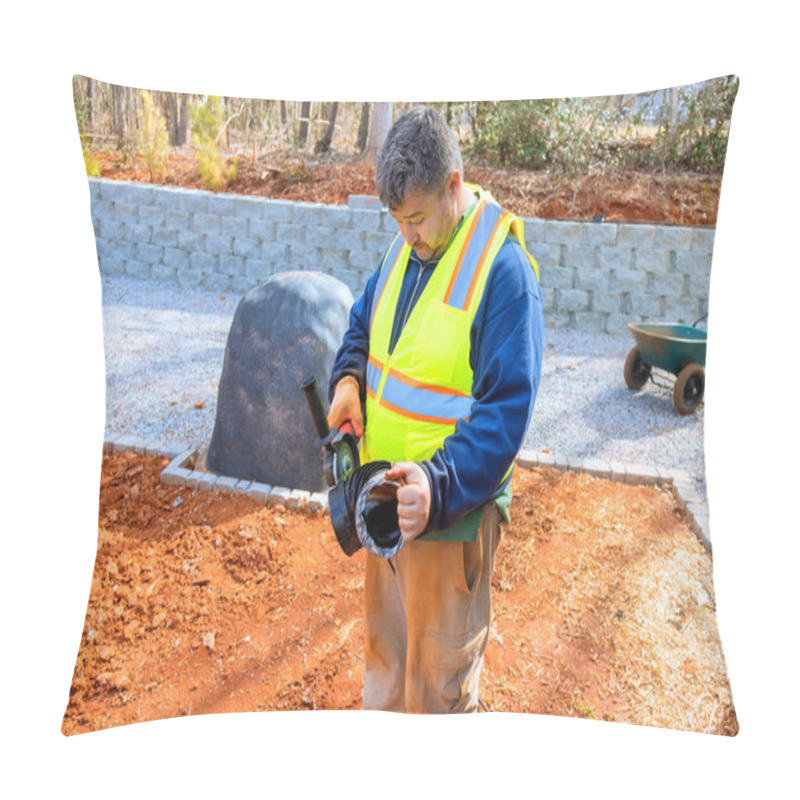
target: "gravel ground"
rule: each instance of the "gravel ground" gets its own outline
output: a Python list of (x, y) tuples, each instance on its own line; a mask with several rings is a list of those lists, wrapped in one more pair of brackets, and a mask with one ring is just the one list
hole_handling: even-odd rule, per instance
[[(214, 426), (217, 392), (229, 327), (241, 295), (184, 289), (168, 283), (103, 276), (103, 311), (106, 372), (106, 435), (129, 434), (152, 441), (201, 447), (208, 445)], [(532, 423), (524, 445), (561, 456), (601, 457), (612, 460), (688, 471), (701, 496), (706, 497), (703, 445), (703, 407), (694, 415), (682, 418), (674, 409), (670, 390), (649, 384), (639, 392), (628, 391), (623, 378), (623, 362), (633, 343), (632, 337), (546, 328), (542, 376)]]

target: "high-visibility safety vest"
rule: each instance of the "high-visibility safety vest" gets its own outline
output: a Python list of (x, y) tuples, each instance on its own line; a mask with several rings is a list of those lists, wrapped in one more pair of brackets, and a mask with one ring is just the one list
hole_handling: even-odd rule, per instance
[(366, 426), (361, 448), (361, 460), (418, 461), (429, 459), (453, 432), (459, 420), (469, 420), (474, 400), (472, 394), (473, 372), (469, 364), (470, 330), (483, 294), (491, 266), (510, 231), (518, 240), (538, 278), (537, 263), (525, 250), (523, 225), (520, 219), (499, 206), (490, 195), (478, 187), (470, 186), (479, 196), (435, 268), (426, 287), (412, 310), (391, 354), (389, 349), (396, 308), (411, 250), (399, 233), (384, 256), (370, 311), (369, 355), (366, 373)]

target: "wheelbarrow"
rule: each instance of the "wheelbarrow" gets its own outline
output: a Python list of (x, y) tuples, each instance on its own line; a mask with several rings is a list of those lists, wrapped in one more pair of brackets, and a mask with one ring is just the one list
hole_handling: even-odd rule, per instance
[(682, 415), (694, 413), (701, 403), (704, 393), (707, 332), (696, 327), (698, 323), (707, 318), (707, 312), (690, 326), (673, 323), (628, 323), (637, 345), (628, 353), (624, 368), (624, 375), (627, 386), (633, 390), (641, 389), (649, 378), (655, 385), (661, 385), (653, 377), (654, 367), (677, 376), (672, 387), (674, 407)]

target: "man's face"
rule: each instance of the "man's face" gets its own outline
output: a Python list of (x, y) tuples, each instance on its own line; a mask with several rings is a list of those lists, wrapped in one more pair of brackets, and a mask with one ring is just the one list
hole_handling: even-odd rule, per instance
[(442, 193), (428, 194), (420, 190), (409, 192), (401, 206), (390, 210), (406, 243), (414, 249), (421, 260), (428, 261), (442, 255), (459, 220), (456, 197), (457, 193), (449, 181)]

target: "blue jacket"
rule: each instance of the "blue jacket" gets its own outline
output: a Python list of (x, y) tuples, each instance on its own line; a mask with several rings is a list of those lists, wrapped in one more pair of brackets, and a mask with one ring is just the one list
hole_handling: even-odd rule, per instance
[[(431, 508), (427, 531), (442, 531), (456, 523), (472, 510), (501, 494), (507, 482), (499, 484), (522, 445), (531, 419), (541, 371), (543, 324), (542, 300), (535, 274), (522, 248), (515, 238), (509, 236), (501, 248), (491, 268), (486, 287), (470, 332), (470, 365), (473, 371), (472, 395), (476, 400), (468, 423), (458, 422), (455, 431), (430, 460), (421, 462), (431, 483)], [(330, 400), (339, 380), (347, 374), (358, 379), (363, 403), (365, 396), (365, 373), (369, 350), (369, 323), (368, 314), (379, 272), (375, 271), (368, 281), (364, 292), (354, 304), (350, 314), (350, 323), (334, 363), (329, 389)], [(408, 315), (430, 279), (437, 262), (422, 263), (412, 250), (397, 305), (390, 348), (393, 349)]]

